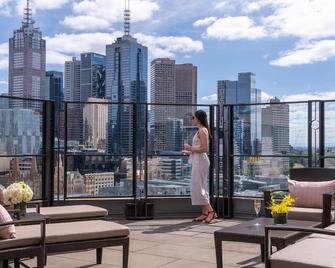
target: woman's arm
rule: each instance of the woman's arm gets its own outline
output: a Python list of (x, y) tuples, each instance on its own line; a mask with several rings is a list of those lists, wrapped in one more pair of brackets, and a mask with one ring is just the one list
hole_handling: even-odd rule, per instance
[(196, 147), (192, 146), (190, 149), (190, 152), (193, 153), (208, 153), (208, 133), (207, 129), (203, 128), (199, 130), (200, 143), (201, 145)]

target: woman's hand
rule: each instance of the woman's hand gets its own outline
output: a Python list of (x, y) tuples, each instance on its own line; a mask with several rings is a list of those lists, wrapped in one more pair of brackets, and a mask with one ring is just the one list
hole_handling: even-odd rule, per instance
[(183, 150), (180, 152), (184, 155), (191, 155), (191, 151), (187, 150)]
[(191, 151), (191, 145), (187, 144), (184, 144), (184, 150)]

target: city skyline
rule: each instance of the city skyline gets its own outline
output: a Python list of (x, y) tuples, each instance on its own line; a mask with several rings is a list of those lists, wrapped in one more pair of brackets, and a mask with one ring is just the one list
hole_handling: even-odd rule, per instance
[[(327, 20), (320, 19), (330, 15), (335, 6), (330, 0), (295, 3), (288, 3), (288, 1), (250, 1), (242, 5), (243, 1), (195, 1), (181, 17), (179, 9), (184, 11), (185, 1), (175, 1), (133, 0), (130, 5), (135, 14), (131, 32), (140, 42), (149, 47), (150, 60), (161, 56), (174, 58), (178, 63), (191, 62), (199, 67), (199, 103), (215, 102), (216, 80), (233, 79), (237, 72), (251, 71), (258, 74), (260, 88), (264, 88), (264, 98), (268, 100), (272, 96), (278, 96), (284, 101), (306, 99), (331, 99), (335, 98), (334, 88), (335, 82), (331, 71), (335, 65), (332, 51), (334, 32), (330, 26), (335, 20), (331, 17)], [(70, 59), (73, 54), (92, 51), (102, 53), (106, 44), (111, 43), (120, 35), (122, 27), (123, 1), (92, 0), (92, 10), (87, 10), (82, 1), (56, 1), (31, 2), (34, 12), (33, 16), (49, 44), (47, 48), (47, 69), (63, 71), (62, 62)], [(8, 46), (7, 42), (12, 30), (18, 27), (23, 8), (22, 1), (6, 1), (1, 1), (0, 22), (8, 26), (0, 37), (0, 89), (4, 94), (7, 88)], [(318, 22), (312, 25), (296, 15), (299, 10)], [(296, 25), (311, 25), (310, 33), (298, 30)], [(97, 12), (98, 6), (104, 3), (105, 7), (101, 14)], [(91, 24), (78, 23), (86, 18)], [(288, 17), (295, 23), (287, 24)], [(288, 11), (286, 16), (280, 16), (285, 10)], [(79, 44), (83, 51), (76, 51)], [(275, 30), (270, 34), (271, 25)], [(305, 63), (300, 59), (305, 56)], [(282, 67), (286, 64), (292, 67)], [(166, 20), (172, 22), (167, 25)]]

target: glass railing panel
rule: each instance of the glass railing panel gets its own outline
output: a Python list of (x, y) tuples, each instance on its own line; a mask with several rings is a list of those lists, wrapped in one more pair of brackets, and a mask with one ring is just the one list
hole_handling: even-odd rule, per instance
[(291, 168), (308, 167), (308, 159), (305, 157), (234, 157), (234, 196), (240, 196), (253, 197), (262, 196), (264, 190), (273, 189), (287, 189), (287, 181), (289, 177), (289, 169)]
[(159, 156), (148, 158), (148, 196), (189, 196), (191, 193), (191, 166), (188, 162), (188, 157), (184, 156)]
[(76, 155), (72, 156), (67, 156), (67, 172), (66, 170), (67, 178), (67, 198), (92, 197), (103, 197), (126, 196), (131, 196), (132, 194), (133, 168), (132, 170), (132, 159), (127, 156), (103, 156), (105, 155), (97, 156)]
[(33, 191), (34, 194), (33, 199), (42, 199), (42, 178), (42, 166), (43, 158), (38, 156), (28, 157), (6, 157), (0, 156), (0, 184), (5, 187), (9, 186), (12, 183), (16, 182), (25, 181), (30, 187)]

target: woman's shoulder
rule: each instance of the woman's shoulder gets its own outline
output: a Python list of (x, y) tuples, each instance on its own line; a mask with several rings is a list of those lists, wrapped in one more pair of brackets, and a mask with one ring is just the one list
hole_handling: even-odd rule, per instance
[(198, 134), (203, 134), (208, 135), (208, 131), (207, 128), (203, 127), (202, 127), (200, 128), (199, 128), (198, 132), (200, 133)]

